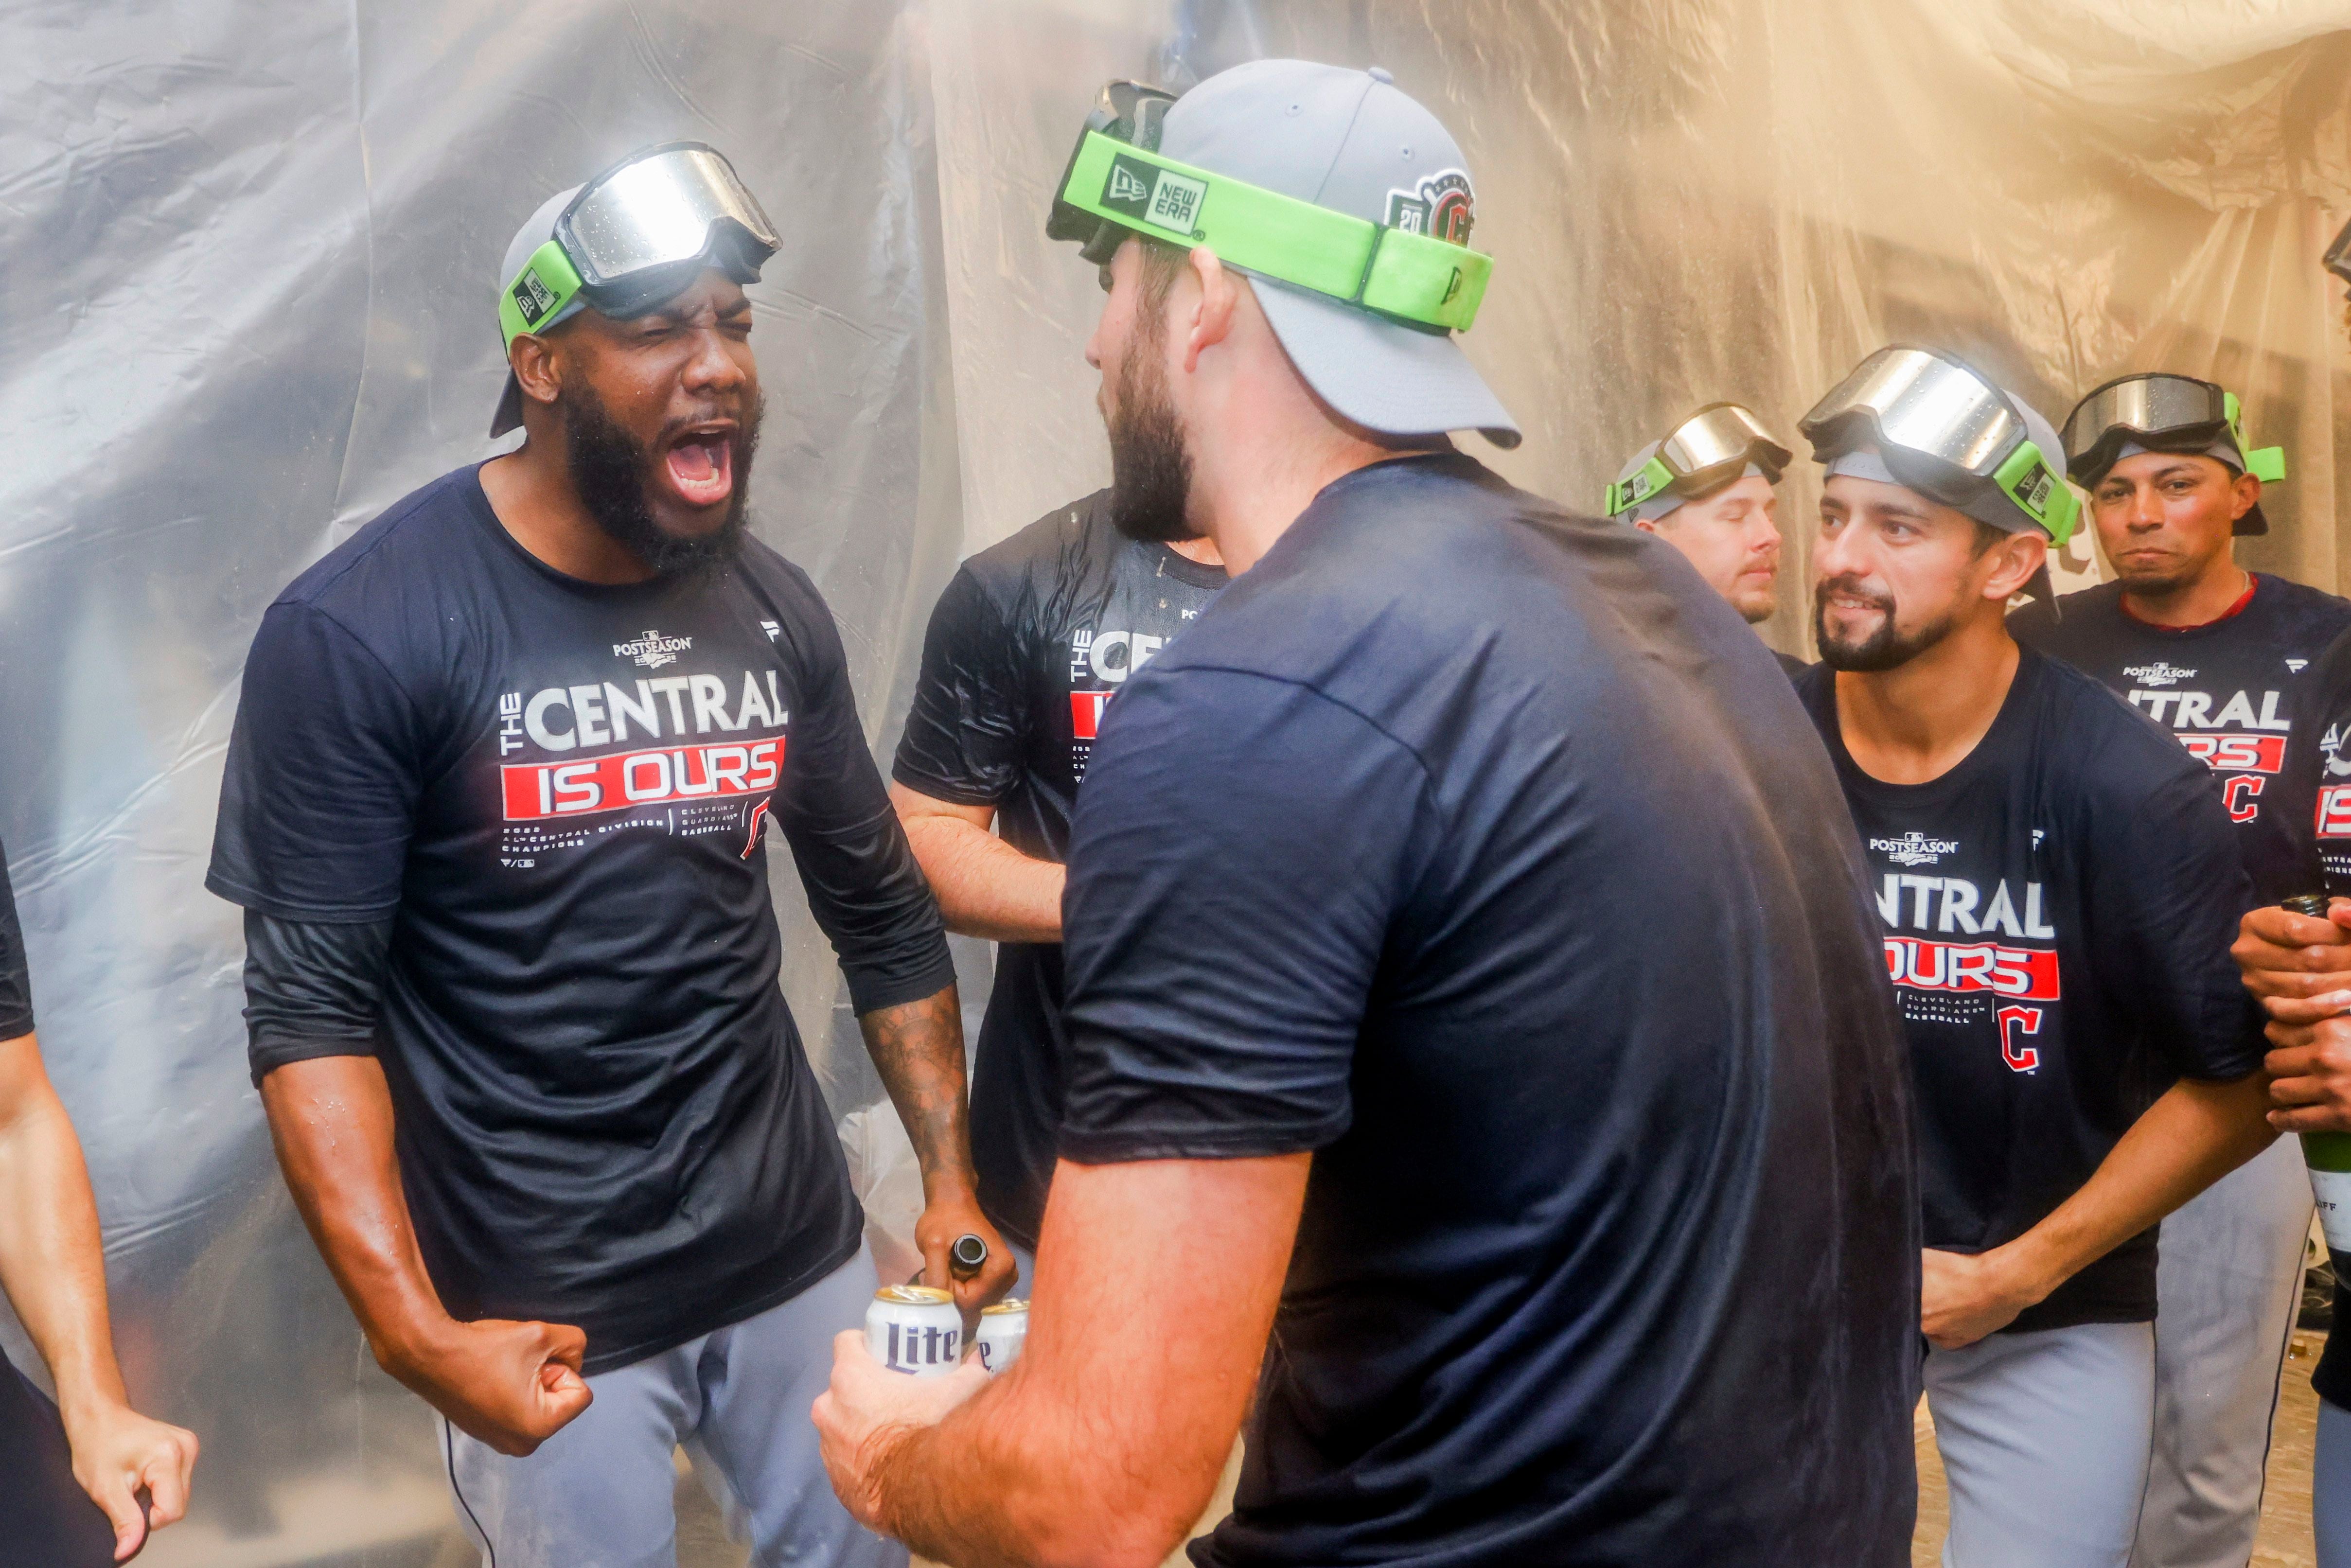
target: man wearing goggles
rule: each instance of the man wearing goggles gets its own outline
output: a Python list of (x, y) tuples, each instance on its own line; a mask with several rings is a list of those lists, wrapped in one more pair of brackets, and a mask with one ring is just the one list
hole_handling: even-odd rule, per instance
[[(2351, 632), (2335, 640), (2311, 669), (2284, 785), (2291, 791), (2283, 810), (2315, 822), (2317, 878), (2331, 900), (2331, 919), (2306, 916), (2271, 904), (2252, 908), (2243, 918), (2235, 952), (2246, 983), (2268, 1011), (2273, 1126), (2294, 1134), (2351, 1134)], [(2311, 1380), (2321, 1399), (2311, 1489), (2320, 1568), (2351, 1568), (2351, 1334), (2333, 1334)], [(2351, 1254), (2331, 1248), (2335, 1274), (2335, 1322), (2351, 1322)], [(2351, 285), (2351, 225), (2345, 225), (2325, 254), (2323, 265), (2335, 278)]]
[[(2083, 397), (2064, 426), (2070, 477), (2087, 489), (2090, 519), (2116, 580), (2017, 612), (2010, 622), (2016, 639), (2092, 674), (2146, 712), (2212, 769), (2246, 863), (2254, 904), (2272, 904), (2312, 886), (2313, 818), (2279, 797), (2312, 666), (2351, 622), (2351, 603), (2311, 587), (2240, 568), (2231, 558), (2231, 536), (2266, 533), (2262, 487), (2285, 476), (2282, 451), (2250, 444), (2235, 394), (2195, 377), (2144, 372), (2113, 380)], [(2247, 1559), (2256, 1536), (2278, 1376), (2299, 1301), (2311, 1198), (2299, 1151), (2288, 1144), (2268, 1151), (2166, 1221), (2158, 1274), (2156, 1449), (2134, 1562), (2141, 1568), (2191, 1568)]]
[[(1634, 455), (1605, 493), (1604, 513), (1661, 538), (1680, 551), (1716, 591), (1752, 626), (1774, 613), (1782, 538), (1776, 521), (1775, 487), (1792, 455), (1770, 436), (1754, 414), (1736, 403), (1708, 404), (1687, 417), (1662, 440), (1649, 444)], [(1775, 655), (1792, 676), (1805, 667), (1801, 661), (1775, 651)]]
[(1235, 1512), (1192, 1552), (1215, 1563), (1906, 1563), (1916, 1486), (1907, 1443), (1916, 1232), (1898, 1040), (1855, 846), (1782, 674), (1681, 561), (1508, 486), (1450, 443), (1448, 430), (1510, 426), (1441, 322), (1482, 276), (1465, 160), (1442, 125), (1380, 73), (1264, 60), (1212, 77), (1164, 111), (1154, 150), (1091, 128), (1061, 190), (1111, 286), (1090, 350), (1114, 449), (1113, 506), (1130, 533), (1212, 538), (1235, 580), (1110, 703), (1078, 797), (1063, 901), (1069, 1093), (1041, 1233), (1028, 1349), (1004, 1377), (895, 1378), (846, 1335), (817, 1418), (836, 1484), (860, 1516), (943, 1561), (1156, 1563), (1199, 1514), (1246, 1414), (1250, 1423)]
[[(2011, 640), (2003, 611), (2018, 592), (2047, 593), (2045, 550), (2074, 524), (2054, 432), (2041, 415), (1954, 356), (1898, 347), (1874, 353), (1800, 424), (1826, 471), (1813, 566), (1818, 664), (1797, 687), (1828, 746), (1871, 866), (1890, 970), (1908, 1035), (1922, 1145), (1924, 1380), (1950, 1487), (1949, 1563), (1959, 1568), (2121, 1568), (2129, 1557), (2148, 1464), (2153, 1401), (2157, 1221), (2267, 1145), (2258, 1022), (2234, 991), (2225, 950), (2248, 885), (2229, 822), (2205, 769), (2091, 678)], [(2142, 1113), (2144, 1083), (2179, 1081)]]
[[(920, 1156), (928, 1205), (916, 1231), (935, 1280), (963, 1232), (997, 1241), (972, 1198), (957, 1001), (940, 920), (872, 765), (833, 622), (807, 575), (745, 532), (746, 489), (761, 407), (746, 293), (777, 238), (724, 158), (695, 143), (639, 152), (538, 209), (509, 245), (496, 295), (509, 371), (493, 434), (523, 428), (519, 448), (442, 477), (395, 505), (288, 587), (265, 614), (246, 673), (208, 885), (246, 910), (249, 1055), (290, 1189), (381, 1364), (439, 1410), (459, 1516), (499, 1568), (665, 1561), (674, 1538), (673, 1449), (683, 1442), (726, 1479), (761, 1562), (903, 1564), (904, 1550), (860, 1528), (828, 1493), (806, 1409), (825, 1378), (831, 1334), (861, 1320), (876, 1281), (838, 1139), (782, 994), (767, 847), (773, 823), (841, 961), (870, 1051)], [(973, 1311), (1004, 1288), (1010, 1268), (998, 1244), (987, 1270), (956, 1289)]]

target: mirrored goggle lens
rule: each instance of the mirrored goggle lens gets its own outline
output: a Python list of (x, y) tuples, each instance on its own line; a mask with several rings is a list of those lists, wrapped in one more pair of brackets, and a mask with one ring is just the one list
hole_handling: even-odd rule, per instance
[(1660, 455), (1677, 476), (1687, 476), (1745, 458), (1758, 443), (1777, 445), (1757, 420), (1743, 408), (1727, 406), (1700, 412), (1675, 430), (1661, 445)]
[(2063, 438), (2069, 456), (2079, 457), (2091, 451), (2109, 431), (2120, 428), (2146, 434), (2157, 434), (2186, 427), (2226, 423), (2225, 395), (2220, 388), (2190, 378), (2150, 374), (2117, 383), (2091, 393), (2069, 416)]
[(637, 271), (684, 262), (704, 254), (715, 222), (731, 218), (772, 252), (778, 242), (766, 216), (720, 154), (704, 148), (666, 151), (627, 165), (606, 177), (572, 209), (569, 219), (574, 258), (590, 282), (609, 282)]
[(1844, 414), (1864, 411), (1871, 415), (1882, 442), (1900, 445), (1978, 476), (1988, 476), (2023, 435), (2023, 427), (2002, 395), (1965, 369), (1921, 350), (1887, 348), (1870, 357), (1808, 417), (1807, 424), (1823, 425)]

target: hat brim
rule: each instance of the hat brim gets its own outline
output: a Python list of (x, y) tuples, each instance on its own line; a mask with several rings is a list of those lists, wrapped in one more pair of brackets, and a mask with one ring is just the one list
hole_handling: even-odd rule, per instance
[(1293, 365), (1314, 392), (1338, 414), (1365, 430), (1387, 435), (1420, 435), (1476, 429), (1499, 448), (1515, 448), (1522, 439), (1518, 423), (1494, 395), (1451, 335), (1416, 330), (1317, 293), (1249, 273), (1261, 307)]
[(489, 434), (494, 439), (522, 426), (522, 396), (517, 377), (510, 369), (496, 409)]
[(2257, 502), (2232, 524), (2232, 535), (2238, 537), (2263, 535), (2270, 530), (2262, 505)]

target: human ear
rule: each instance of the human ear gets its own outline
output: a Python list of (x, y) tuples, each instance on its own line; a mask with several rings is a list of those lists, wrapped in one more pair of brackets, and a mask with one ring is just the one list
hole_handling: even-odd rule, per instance
[(1231, 332), (1240, 284), (1207, 246), (1194, 247), (1187, 259), (1201, 297), (1186, 336), (1183, 368), (1187, 373), (1196, 370), (1201, 350), (1225, 341)]

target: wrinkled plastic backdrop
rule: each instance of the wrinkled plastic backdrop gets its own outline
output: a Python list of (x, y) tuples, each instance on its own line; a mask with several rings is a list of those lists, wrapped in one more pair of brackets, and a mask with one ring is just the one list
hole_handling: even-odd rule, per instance
[[(200, 887), (241, 660), (261, 609), (289, 577), (413, 485), (480, 455), (499, 375), (490, 277), (511, 230), (542, 196), (646, 141), (695, 136), (727, 149), (787, 237), (754, 296), (769, 415), (753, 495), (759, 533), (812, 570), (841, 622), (876, 746), (893, 742), (930, 602), (957, 559), (1103, 479), (1108, 465), (1081, 352), (1099, 299), (1092, 272), (1040, 235), (1042, 207), (1095, 86), (1120, 74), (1183, 85), (1241, 58), (1288, 53), (1388, 68), (1457, 132), (1478, 183), (1477, 244), (1499, 262), (1470, 350), (1528, 431), (1517, 454), (1470, 445), (1519, 482), (1588, 507), (1630, 450), (1697, 402), (1740, 398), (1784, 433), (1816, 394), (1878, 341), (1901, 337), (1970, 352), (2061, 418), (2075, 392), (2124, 370), (2158, 365), (2219, 378), (2243, 393), (2253, 439), (2286, 444), (2293, 476), (2267, 499), (2275, 532), (2241, 547), (2247, 562), (2335, 588), (2351, 484), (2333, 455), (2347, 398), (2340, 295), (2314, 263), (2351, 203), (2351, 45), (2337, 1), (1687, 0), (1600, 6), (1537, 0), (535, 0), (518, 4), (20, 0), (0, 18), (0, 819), (28, 929), (45, 1051), (88, 1144), (107, 1228), (120, 1343), (137, 1398), (204, 1437), (195, 1513), (149, 1552), (158, 1564), (457, 1564), (467, 1558), (448, 1515), (423, 1406), (379, 1375), (285, 1197), (243, 1061), (237, 914)], [(824, 948), (779, 862), (789, 994), (844, 1118), (876, 1099)], [(1782, 496), (1792, 555), (1772, 640), (1801, 649), (1801, 544), (1816, 486), (1801, 465)], [(892, 1187), (893, 1142), (869, 1114), (846, 1130), (864, 1178)]]

